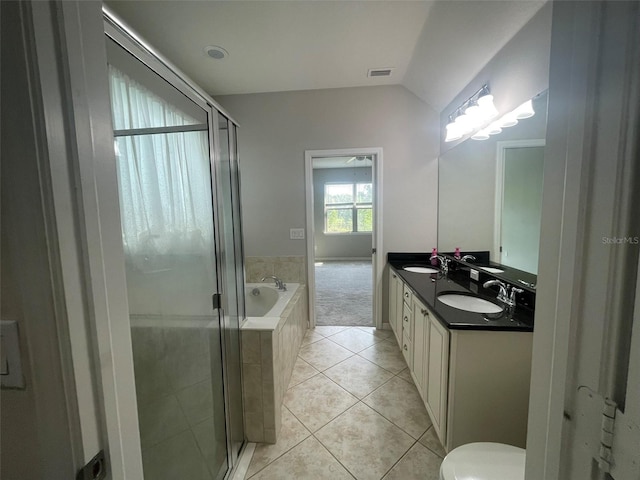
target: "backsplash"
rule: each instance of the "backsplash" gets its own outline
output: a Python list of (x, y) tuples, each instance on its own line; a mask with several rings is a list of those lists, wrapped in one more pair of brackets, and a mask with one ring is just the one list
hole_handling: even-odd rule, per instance
[(251, 283), (259, 282), (266, 276), (275, 275), (283, 281), (288, 282), (306, 284), (306, 256), (248, 256), (245, 259), (246, 282)]

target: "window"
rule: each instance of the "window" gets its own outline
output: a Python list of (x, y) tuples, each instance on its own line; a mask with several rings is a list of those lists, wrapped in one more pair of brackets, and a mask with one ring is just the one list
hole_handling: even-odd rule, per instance
[(359, 232), (372, 232), (372, 206), (373, 192), (371, 183), (341, 183), (337, 184), (325, 184), (324, 190), (325, 224), (324, 232), (331, 234), (341, 234)]

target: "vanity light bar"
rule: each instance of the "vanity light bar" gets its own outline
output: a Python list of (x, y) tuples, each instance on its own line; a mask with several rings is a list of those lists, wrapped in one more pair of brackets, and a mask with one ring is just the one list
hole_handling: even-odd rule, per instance
[(519, 120), (532, 117), (535, 113), (531, 99), (522, 104), (512, 111), (507, 113), (483, 129), (475, 133), (471, 138), (475, 140), (484, 140), (488, 139), (490, 135), (501, 133), (502, 129), (518, 124)]
[(488, 85), (485, 85), (476, 92), (457, 108), (449, 117), (449, 121), (446, 127), (446, 135), (445, 142), (449, 142), (457, 140), (487, 124), (491, 120), (497, 116), (498, 112), (493, 103), (493, 97), (490, 92)]

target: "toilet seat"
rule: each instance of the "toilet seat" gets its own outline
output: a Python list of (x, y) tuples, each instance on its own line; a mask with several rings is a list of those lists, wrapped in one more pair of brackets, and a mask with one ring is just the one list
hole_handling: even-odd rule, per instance
[(504, 444), (483, 442), (463, 445), (454, 449), (446, 456), (441, 465), (440, 472), (440, 480), (524, 480), (525, 462), (525, 450), (514, 446)]

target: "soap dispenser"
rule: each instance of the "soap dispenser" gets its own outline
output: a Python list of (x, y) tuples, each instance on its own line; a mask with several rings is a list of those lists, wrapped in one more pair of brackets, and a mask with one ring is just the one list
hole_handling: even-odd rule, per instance
[(460, 249), (461, 248), (457, 247), (455, 249), (454, 257), (459, 260), (460, 258), (461, 260), (461, 254)]
[(433, 248), (432, 250), (431, 259), (431, 261), (430, 259), (432, 265), (436, 266), (438, 265), (438, 261), (437, 256), (438, 255), (437, 248)]

